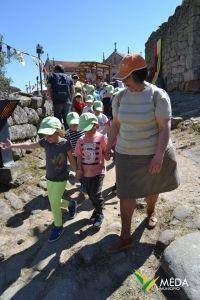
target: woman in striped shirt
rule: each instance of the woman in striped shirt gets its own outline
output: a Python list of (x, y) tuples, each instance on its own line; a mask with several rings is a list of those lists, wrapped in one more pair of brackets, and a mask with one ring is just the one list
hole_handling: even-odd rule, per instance
[(170, 100), (168, 94), (163, 90), (145, 81), (147, 74), (147, 68), (145, 60), (139, 55), (133, 53), (124, 57), (121, 63), (119, 72), (115, 77), (123, 81), (126, 86), (126, 88), (118, 93), (113, 100), (112, 105), (113, 121), (107, 144), (106, 155), (106, 159), (109, 160), (113, 143), (117, 137), (115, 160), (116, 166), (116, 172), (117, 194), (120, 200), (121, 219), (122, 225), (121, 235), (118, 242), (109, 248), (109, 252), (112, 253), (131, 247), (132, 242), (131, 237), (131, 222), (133, 213), (136, 206), (136, 199), (144, 197), (147, 203), (147, 227), (150, 229), (154, 228), (157, 222), (155, 207), (156, 202), (160, 193), (170, 191), (177, 188), (179, 184), (179, 178), (177, 170), (177, 165), (170, 137), (171, 109)]

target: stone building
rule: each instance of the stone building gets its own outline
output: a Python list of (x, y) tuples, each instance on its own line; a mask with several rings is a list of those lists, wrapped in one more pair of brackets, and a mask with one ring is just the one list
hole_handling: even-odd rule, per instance
[(185, 92), (200, 92), (200, 0), (184, 0), (181, 6), (177, 7), (173, 16), (169, 17), (168, 21), (162, 24), (157, 31), (153, 32), (146, 43), (145, 55), (147, 63), (149, 69), (154, 65), (154, 45), (160, 38), (162, 42), (162, 57), (160, 75), (164, 83), (164, 88), (169, 91), (177, 90)]
[(103, 63), (110, 65), (111, 69), (110, 70), (110, 74), (111, 78), (110, 78), (111, 80), (113, 76), (117, 71), (118, 73), (120, 63), (124, 56), (125, 55), (118, 52), (116, 46), (116, 42), (115, 44), (115, 48), (113, 52), (111, 53), (107, 59), (103, 59)]

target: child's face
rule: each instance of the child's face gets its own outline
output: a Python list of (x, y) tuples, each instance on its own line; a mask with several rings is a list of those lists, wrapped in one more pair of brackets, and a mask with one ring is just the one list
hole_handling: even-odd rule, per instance
[(71, 123), (70, 128), (72, 131), (77, 131), (78, 129), (78, 124), (72, 124)]
[(53, 133), (55, 134), (49, 135), (45, 135), (45, 139), (50, 143), (57, 143), (59, 140), (59, 136), (58, 132)]
[(92, 137), (96, 132), (97, 127), (98, 129), (98, 124), (94, 124), (93, 128), (89, 131), (84, 131), (85, 136), (88, 137)]
[(74, 99), (78, 102), (82, 101), (82, 97), (78, 96)]
[(85, 102), (87, 106), (92, 107), (93, 103), (91, 102)]
[(99, 116), (101, 112), (97, 110), (94, 110), (95, 115), (98, 116)]

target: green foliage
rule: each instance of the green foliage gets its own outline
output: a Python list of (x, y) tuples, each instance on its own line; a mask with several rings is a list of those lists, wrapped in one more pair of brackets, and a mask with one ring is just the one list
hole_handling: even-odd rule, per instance
[(10, 87), (11, 79), (6, 77), (5, 74), (5, 70), (4, 72), (1, 68), (0, 70), (0, 92), (7, 93), (9, 93), (10, 89)]
[(7, 62), (5, 58), (5, 56), (6, 56), (4, 52), (1, 52), (0, 55), (1, 53), (0, 66), (0, 92), (3, 93), (9, 93), (10, 91), (10, 89), (11, 79), (6, 77), (5, 66), (5, 65)]

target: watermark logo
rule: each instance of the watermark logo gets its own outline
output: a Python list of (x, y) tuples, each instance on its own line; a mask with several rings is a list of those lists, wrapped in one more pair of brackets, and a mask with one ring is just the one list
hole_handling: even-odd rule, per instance
[(159, 277), (150, 279), (148, 278), (144, 275), (138, 271), (135, 271), (134, 274), (137, 280), (141, 285), (142, 290), (146, 292), (150, 291), (153, 287), (154, 286), (156, 285), (156, 281), (157, 281)]
[(164, 279), (161, 278), (158, 285), (156, 282), (160, 278), (158, 277), (150, 279), (146, 276), (137, 270), (133, 273), (133, 274), (141, 286), (141, 288), (144, 292), (148, 292), (153, 289), (154, 291), (159, 289), (160, 290), (180, 290), (182, 286), (183, 287), (186, 286), (188, 287), (189, 285), (186, 279), (174, 278), (173, 277)]
[(168, 279), (161, 279), (159, 286), (160, 289), (163, 290), (180, 290), (180, 288), (186, 286), (188, 287), (189, 285), (186, 279), (186, 278), (183, 280), (179, 278), (174, 278), (172, 277)]

